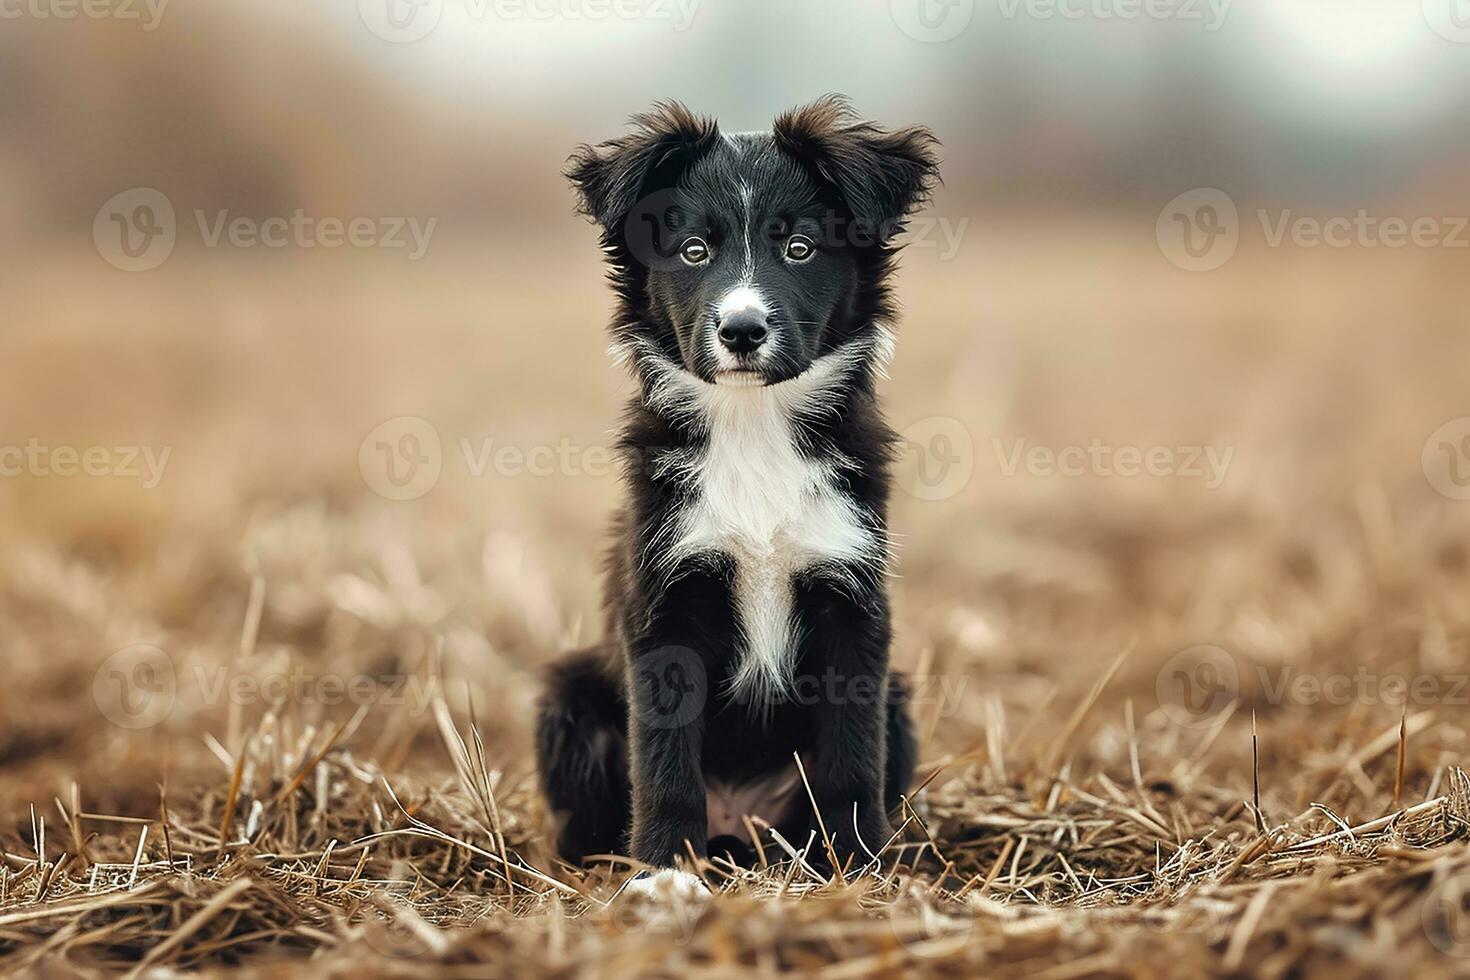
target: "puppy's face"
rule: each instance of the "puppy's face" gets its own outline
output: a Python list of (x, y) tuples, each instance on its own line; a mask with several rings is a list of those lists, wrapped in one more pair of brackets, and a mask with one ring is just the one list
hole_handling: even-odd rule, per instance
[(652, 233), (645, 239), (637, 233), (656, 228), (670, 258), (650, 264), (645, 285), (651, 313), (674, 334), (683, 366), (703, 380), (721, 384), (756, 385), (781, 381), (801, 374), (822, 350), (824, 340), (841, 332), (858, 274), (857, 257), (848, 238), (851, 221), (841, 220), (815, 180), (766, 135), (725, 138), (693, 165), (678, 186), (652, 203), (668, 205), (650, 224), (638, 207), (632, 219), (645, 221), (644, 229), (625, 229), (642, 244), (655, 245)]
[(676, 105), (636, 118), (640, 130), (631, 136), (580, 150), (569, 171), (583, 198), (583, 208), (603, 225), (603, 242), (626, 308), (615, 330), (616, 341), (638, 345), (640, 356), (663, 357), (710, 384), (759, 386), (800, 376), (818, 357), (873, 330), (887, 314), (884, 286), (893, 237), (902, 229), (903, 219), (922, 199), (935, 175), (931, 135), (919, 129), (888, 133), (852, 120), (844, 103), (829, 98), (780, 117), (771, 133), (722, 136), (711, 121), (698, 119)]

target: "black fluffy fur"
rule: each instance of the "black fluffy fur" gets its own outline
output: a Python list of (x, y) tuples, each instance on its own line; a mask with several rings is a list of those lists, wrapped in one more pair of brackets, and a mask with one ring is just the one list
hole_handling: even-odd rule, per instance
[[(629, 357), (641, 389), (629, 406), (620, 438), (628, 503), (617, 519), (606, 579), (606, 636), (599, 647), (570, 655), (552, 668), (540, 708), (536, 745), (543, 790), (559, 825), (558, 848), (568, 859), (622, 852), (655, 867), (670, 867), (681, 854), (708, 854), (706, 781), (738, 785), (789, 766), (798, 753), (840, 860), (878, 849), (891, 836), (889, 815), (912, 778), (916, 752), (902, 677), (889, 671), (890, 619), (883, 562), (819, 562), (797, 571), (792, 582), (794, 692), (752, 704), (731, 689), (743, 648), (740, 609), (734, 598), (737, 557), (717, 550), (666, 562), (669, 521), (699, 493), (669, 460), (696, 458), (706, 447), (707, 429), (658, 394), (672, 371), (686, 384), (712, 384), (718, 379), (718, 298), (751, 269), (769, 303), (770, 355), (750, 365), (765, 384), (796, 383), (825, 356), (838, 352), (856, 362), (841, 384), (824, 391), (820, 410), (792, 419), (793, 441), (805, 458), (830, 464), (832, 483), (887, 551), (887, 467), (895, 439), (878, 410), (875, 385), (880, 326), (893, 321), (888, 279), (905, 217), (924, 202), (937, 174), (934, 137), (920, 127), (889, 131), (854, 119), (845, 101), (832, 95), (778, 117), (770, 133), (723, 137), (715, 123), (671, 102), (635, 117), (629, 135), (576, 151), (567, 168), (584, 212), (598, 223), (618, 305), (610, 333)], [(795, 807), (774, 822), (783, 836), (801, 846), (816, 823), (804, 788)], [(707, 242), (714, 259), (693, 268), (666, 247), (694, 235)], [(817, 244), (812, 260), (795, 264), (783, 249), (800, 232)], [(740, 845), (722, 838), (712, 846), (739, 855)]]

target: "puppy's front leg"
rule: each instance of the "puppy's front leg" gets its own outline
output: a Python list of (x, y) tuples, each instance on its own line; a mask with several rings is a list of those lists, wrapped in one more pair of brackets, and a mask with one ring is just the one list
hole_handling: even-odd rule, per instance
[(646, 641), (630, 653), (629, 712), (633, 814), (630, 841), (631, 857), (658, 868), (673, 868), (676, 855), (686, 854), (686, 840), (697, 855), (705, 855), (707, 842), (707, 813), (702, 751), (707, 684), (704, 660), (690, 647), (662, 639)]
[(806, 608), (814, 610), (808, 668), (816, 683), (803, 698), (812, 719), (813, 742), (802, 756), (814, 799), (841, 861), (852, 855), (857, 866), (868, 860), (867, 847), (877, 852), (892, 834), (883, 803), (886, 760), (886, 688), (890, 631), (887, 604), (880, 593), (858, 601), (828, 583), (811, 584)]

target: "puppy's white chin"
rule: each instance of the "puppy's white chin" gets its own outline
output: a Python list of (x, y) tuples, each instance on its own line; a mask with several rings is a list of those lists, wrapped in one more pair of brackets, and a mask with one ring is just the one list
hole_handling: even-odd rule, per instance
[(767, 385), (767, 380), (761, 372), (746, 370), (729, 370), (716, 373), (715, 384), (731, 387), (761, 387)]

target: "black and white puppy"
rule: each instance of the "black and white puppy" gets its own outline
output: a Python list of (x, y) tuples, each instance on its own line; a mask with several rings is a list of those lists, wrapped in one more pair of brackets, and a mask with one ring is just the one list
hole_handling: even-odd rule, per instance
[(722, 134), (715, 123), (671, 102), (635, 117), (631, 134), (576, 151), (567, 170), (586, 213), (598, 222), (618, 305), (612, 324), (613, 351), (630, 366), (640, 386), (620, 434), (628, 502), (619, 516), (607, 573), (605, 641), (554, 665), (540, 709), (536, 744), (543, 791), (559, 825), (558, 848), (568, 859), (622, 852), (657, 869), (671, 869), (682, 856), (724, 853), (749, 861), (751, 845), (770, 847), (769, 827), (800, 848), (818, 826), (812, 800), (841, 862), (863, 864), (891, 837), (889, 816), (913, 776), (915, 747), (902, 679), (889, 671), (887, 467), (895, 439), (879, 413), (874, 385), (888, 351), (894, 238), (937, 179), (934, 137), (922, 127), (888, 131), (854, 118), (842, 98), (827, 97), (778, 117), (771, 132)]

